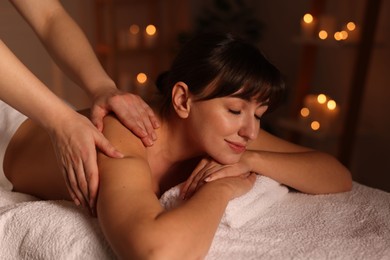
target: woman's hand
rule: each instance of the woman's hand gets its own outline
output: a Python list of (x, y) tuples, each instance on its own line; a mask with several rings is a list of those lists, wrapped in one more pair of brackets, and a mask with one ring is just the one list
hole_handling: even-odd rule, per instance
[(110, 89), (110, 91), (106, 91), (95, 96), (94, 103), (91, 112), (91, 120), (96, 127), (101, 131), (103, 130), (103, 118), (111, 112), (115, 113), (118, 118), (121, 122), (124, 125), (136, 135), (140, 138), (145, 146), (151, 146), (157, 138), (155, 131), (160, 125), (158, 120), (153, 111), (139, 96), (128, 93), (124, 93), (117, 89)]
[[(233, 199), (241, 196), (245, 194), (251, 190), (256, 180), (256, 174), (254, 173), (247, 173), (239, 176), (222, 178), (214, 181), (213, 183), (217, 184), (220, 183), (224, 185), (229, 187), (232, 192), (231, 195), (231, 199)], [(209, 182), (207, 185), (212, 183)]]
[(69, 193), (76, 205), (80, 205), (89, 206), (93, 210), (95, 202), (98, 188), (99, 178), (97, 163), (96, 147), (108, 156), (116, 158), (120, 158), (124, 156), (113, 147), (103, 135), (86, 117), (75, 112), (70, 115), (64, 116), (61, 121), (55, 124), (56, 128), (50, 131), (50, 135), (52, 140), (58, 161), (62, 167), (62, 171), (66, 182)]
[(238, 163), (231, 165), (222, 165), (210, 158), (203, 158), (199, 163), (185, 183), (182, 185), (181, 192), (181, 197), (184, 199), (191, 197), (199, 188), (207, 182), (209, 182), (223, 178), (230, 177), (235, 177), (240, 176), (247, 177), (251, 173), (251, 169), (245, 159), (240, 160)]

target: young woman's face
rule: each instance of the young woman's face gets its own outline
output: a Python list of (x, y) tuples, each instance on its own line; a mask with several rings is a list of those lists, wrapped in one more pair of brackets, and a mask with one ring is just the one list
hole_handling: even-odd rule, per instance
[(255, 101), (248, 101), (235, 97), (224, 97), (203, 101), (193, 102), (190, 115), (191, 127), (191, 131), (197, 144), (210, 156), (215, 160), (223, 164), (232, 164), (238, 162), (241, 156), (245, 151), (250, 141), (254, 140), (258, 135), (260, 127), (260, 117), (264, 114), (268, 107), (261, 104)]

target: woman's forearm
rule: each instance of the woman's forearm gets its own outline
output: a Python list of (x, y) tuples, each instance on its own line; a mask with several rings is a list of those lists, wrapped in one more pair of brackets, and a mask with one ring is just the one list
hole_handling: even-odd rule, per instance
[(247, 151), (246, 155), (253, 171), (257, 173), (271, 178), (277, 181), (302, 192), (313, 194), (334, 193), (347, 191), (351, 189), (352, 182), (350, 172), (339, 162), (333, 157), (324, 153), (316, 151), (312, 151), (292, 153), (288, 153), (261, 151)]

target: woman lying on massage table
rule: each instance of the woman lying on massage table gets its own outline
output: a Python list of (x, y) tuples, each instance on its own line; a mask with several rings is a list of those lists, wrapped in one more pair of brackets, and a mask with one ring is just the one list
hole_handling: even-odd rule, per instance
[[(145, 147), (139, 139), (122, 125), (114, 116), (106, 116), (104, 134), (125, 157), (120, 159), (112, 159), (99, 152), (98, 160), (100, 180), (97, 204), (97, 216), (103, 232), (115, 252), (120, 258), (143, 259), (174, 259), (203, 258), (207, 253), (228, 201), (251, 190), (256, 174), (265, 175), (299, 191), (312, 194), (341, 192), (351, 190), (351, 174), (337, 160), (326, 154), (289, 143), (271, 135), (260, 129), (261, 116), (276, 104), (284, 87), (279, 71), (265, 59), (258, 49), (230, 35), (204, 35), (193, 39), (182, 50), (174, 61), (170, 71), (164, 74), (157, 82), (163, 98), (154, 109), (160, 113), (161, 127), (156, 130), (159, 137), (154, 146)], [(44, 199), (70, 199), (53, 153), (48, 135), (34, 123), (27, 119), (17, 131), (9, 144), (4, 161), (5, 174), (12, 183), (15, 191), (28, 193)], [(166, 190), (186, 180), (181, 192), (186, 201), (176, 209), (165, 211), (160, 204), (158, 198)]]

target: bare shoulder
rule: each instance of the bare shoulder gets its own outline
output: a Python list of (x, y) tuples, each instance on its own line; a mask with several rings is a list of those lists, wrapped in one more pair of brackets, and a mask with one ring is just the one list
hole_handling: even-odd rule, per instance
[(248, 147), (248, 149), (253, 150), (259, 150), (275, 152), (301, 152), (312, 151), (309, 148), (298, 145), (273, 135), (262, 129), (260, 129), (258, 136)]
[(113, 158), (106, 156), (103, 152), (98, 152), (98, 163), (100, 179), (99, 192), (99, 197), (111, 203), (119, 198), (127, 198), (128, 202), (137, 197), (139, 192), (146, 193), (153, 195), (151, 172), (147, 156), (146, 149), (138, 138), (129, 130), (113, 115), (109, 115), (104, 118), (104, 125), (103, 134), (115, 148), (121, 152), (124, 156), (123, 158)]
[(133, 155), (146, 156), (146, 150), (141, 140), (122, 124), (119, 120), (115, 115), (108, 115), (103, 119), (104, 126), (103, 133), (106, 138), (114, 145), (114, 147), (126, 155)]

